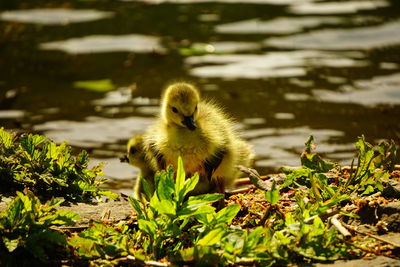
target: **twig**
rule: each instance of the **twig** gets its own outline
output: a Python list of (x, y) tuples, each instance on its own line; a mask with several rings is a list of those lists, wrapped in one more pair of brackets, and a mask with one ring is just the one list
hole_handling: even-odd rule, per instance
[(260, 178), (260, 176), (256, 170), (244, 167), (245, 166), (238, 166), (239, 170), (245, 173), (250, 176), (249, 177), (250, 181), (258, 188), (265, 191), (269, 191), (271, 187), (264, 181)]
[(395, 259), (397, 259), (399, 258), (395, 255), (387, 254), (383, 253), (380, 251), (376, 249), (372, 249), (362, 246), (360, 246), (354, 243), (349, 240), (343, 239), (345, 238), (340, 238), (340, 240), (346, 244), (350, 245), (365, 252), (375, 254), (373, 255), (383, 256)]
[(243, 259), (237, 262), (231, 262), (232, 266), (254, 266), (256, 265), (256, 261), (252, 259)]
[(335, 214), (337, 215), (332, 216), (330, 220), (331, 224), (335, 226), (340, 233), (345, 237), (343, 238), (347, 238), (351, 237), (351, 233), (343, 226), (339, 220), (339, 214)]
[[(252, 184), (250, 179), (248, 178), (250, 177), (244, 177), (246, 178), (241, 178), (236, 180), (235, 186), (239, 186)], [(264, 176), (260, 176), (260, 179), (265, 180), (269, 179), (272, 177), (265, 175)]]
[(113, 260), (111, 261), (116, 262), (120, 265), (122, 261), (122, 263), (127, 263), (130, 267), (132, 263), (133, 264), (135, 264), (131, 266), (150, 266), (163, 267), (167, 267), (171, 265), (169, 262), (148, 261), (144, 261), (137, 258), (131, 255), (126, 255), (128, 256), (116, 258)]
[(270, 216), (270, 211), (271, 213), (272, 206), (270, 206), (272, 205), (268, 206), (266, 210), (259, 223), (259, 226), (265, 226), (265, 223), (269, 216)]
[(240, 165), (238, 166), (237, 166), (239, 170), (245, 173), (250, 176), (249, 177), (250, 181), (258, 188), (264, 191), (270, 191), (273, 183), (271, 180), (273, 180), (277, 183), (279, 183), (283, 181), (285, 179), (282, 177), (278, 177), (280, 176), (275, 177), (271, 177), (269, 180), (263, 181), (260, 176), (256, 170), (252, 169)]
[(109, 220), (111, 215), (111, 210), (109, 208), (105, 208), (102, 212), (100, 219), (102, 221)]
[(234, 194), (246, 193), (255, 187), (253, 186), (248, 186), (248, 187), (238, 189), (230, 190), (226, 193), (233, 195)]
[[(340, 169), (345, 170), (351, 170), (352, 168), (352, 166), (344, 166)], [(395, 165), (394, 168), (394, 170), (400, 170), (400, 165)], [(353, 167), (354, 169), (354, 166)]]
[(313, 221), (316, 217), (320, 217), (323, 221), (330, 217), (334, 216), (335, 215), (339, 214), (340, 210), (328, 210), (327, 213), (312, 216), (304, 220), (304, 223), (309, 224), (313, 222)]
[(89, 228), (89, 226), (63, 226), (59, 227), (54, 227), (57, 229), (62, 231), (79, 232), (85, 230)]
[(170, 266), (168, 265), (170, 264), (161, 262), (153, 261), (145, 261), (143, 262), (147, 265), (161, 267), (165, 267)]
[(400, 246), (400, 244), (394, 242), (383, 238), (373, 234), (364, 232), (357, 229), (357, 228), (344, 223), (343, 222), (343, 226), (350, 230), (360, 234), (368, 236), (380, 241), (384, 242), (395, 247), (399, 248)]

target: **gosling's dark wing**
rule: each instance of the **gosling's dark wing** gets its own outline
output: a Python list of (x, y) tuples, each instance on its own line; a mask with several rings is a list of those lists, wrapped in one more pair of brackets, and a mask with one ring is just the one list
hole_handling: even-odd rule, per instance
[(166, 168), (165, 163), (165, 159), (163, 155), (156, 147), (154, 143), (151, 143), (149, 146), (149, 150), (153, 157), (156, 159), (157, 165), (158, 170), (161, 170)]
[(218, 168), (227, 152), (225, 148), (219, 148), (212, 156), (207, 159), (206, 160), (204, 165), (206, 173), (208, 178), (211, 179), (212, 175), (217, 168)]

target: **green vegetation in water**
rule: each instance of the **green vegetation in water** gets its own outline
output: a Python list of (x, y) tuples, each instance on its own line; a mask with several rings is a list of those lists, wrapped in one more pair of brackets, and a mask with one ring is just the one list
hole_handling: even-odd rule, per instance
[[(251, 209), (230, 201), (230, 205), (218, 211), (213, 205), (222, 198), (223, 194), (209, 194), (190, 196), (190, 192), (194, 189), (199, 180), (199, 175), (187, 178), (180, 158), (176, 172), (170, 167), (156, 174), (155, 179), (155, 192), (150, 194), (149, 185), (144, 181), (144, 190), (149, 202), (128, 198), (137, 216), (128, 222), (124, 221), (115, 223), (93, 222), (87, 229), (67, 235), (52, 229), (54, 225), (70, 224), (77, 216), (70, 212), (54, 211), (53, 207), (60, 203), (53, 200), (49, 204), (41, 205), (39, 200), (30, 193), (24, 197), (20, 192), (0, 216), (0, 231), (2, 238), (0, 246), (0, 255), (6, 255), (11, 262), (26, 253), (44, 262), (49, 262), (47, 257), (52, 252), (45, 253), (48, 243), (56, 244), (61, 251), (59, 261), (69, 265), (88, 264), (94, 266), (145, 265), (171, 263), (179, 265), (205, 265), (220, 266), (244, 264), (253, 264), (265, 266), (305, 262), (358, 258), (365, 254), (366, 244), (360, 244), (361, 240), (346, 236), (329, 221), (333, 214), (345, 218), (357, 218), (357, 214), (347, 211), (346, 205), (378, 190), (382, 191), (388, 186), (389, 172), (393, 167), (396, 157), (396, 148), (393, 143), (380, 144), (375, 152), (372, 146), (365, 142), (364, 137), (360, 138), (356, 145), (359, 151), (357, 168), (351, 169), (348, 178), (331, 182), (327, 172), (339, 168), (313, 152), (314, 144), (311, 136), (301, 157), (303, 167), (296, 170), (288, 170), (284, 181), (274, 182), (260, 197), (265, 204), (263, 219), (248, 223), (246, 210)], [(295, 192), (291, 198), (291, 208), (284, 205), (287, 190)], [(371, 180), (382, 185), (370, 190)], [(243, 197), (237, 194), (236, 199)], [(42, 232), (43, 236), (35, 237)]]
[(73, 82), (75, 83), (73, 84), (75, 88), (79, 88), (95, 92), (104, 92), (111, 91), (115, 89), (115, 85), (113, 83), (110, 79), (104, 79), (100, 80), (80, 81)]
[(89, 202), (96, 198), (100, 199), (103, 195), (113, 198), (119, 197), (115, 193), (98, 188), (107, 180), (97, 177), (102, 174), (101, 165), (96, 166), (92, 168), (88, 168), (88, 154), (83, 150), (77, 157), (71, 155), (71, 148), (64, 142), (58, 145), (45, 137), (40, 135), (26, 134), (19, 136), (5, 131), (4, 129), (0, 128), (0, 193), (5, 194), (13, 194), (17, 191), (29, 190), (42, 199), (50, 199), (54, 197), (63, 197), (67, 200), (82, 202)]

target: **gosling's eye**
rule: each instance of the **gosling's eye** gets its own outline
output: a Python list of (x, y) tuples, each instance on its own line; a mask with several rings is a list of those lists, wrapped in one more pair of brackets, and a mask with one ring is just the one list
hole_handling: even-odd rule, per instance
[(136, 148), (133, 146), (131, 147), (130, 148), (130, 152), (129, 150), (130, 154), (134, 154), (136, 152)]
[(172, 110), (174, 113), (178, 113), (178, 112), (177, 108), (173, 107), (172, 106)]

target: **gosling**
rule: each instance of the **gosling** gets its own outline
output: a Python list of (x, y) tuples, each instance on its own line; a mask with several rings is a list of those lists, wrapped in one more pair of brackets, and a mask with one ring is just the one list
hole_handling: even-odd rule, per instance
[(188, 176), (197, 172), (200, 176), (199, 183), (192, 193), (194, 195), (215, 192), (224, 193), (226, 187), (233, 185), (240, 173), (235, 165), (249, 165), (254, 155), (249, 145), (237, 135), (232, 126), (232, 120), (213, 102), (201, 100), (199, 92), (193, 85), (186, 83), (176, 83), (168, 86), (162, 97), (161, 112), (159, 120), (147, 132), (144, 137), (145, 149), (148, 153), (146, 158), (151, 164), (153, 169), (160, 170), (170, 165), (177, 169), (177, 160), (180, 155), (183, 159), (184, 168)]
[(146, 156), (143, 140), (143, 135), (136, 135), (129, 140), (127, 144), (127, 160), (129, 164), (136, 167), (140, 169), (139, 175), (138, 175), (134, 189), (134, 196), (136, 199), (140, 199), (143, 197), (147, 199), (144, 189), (143, 182), (144, 178), (148, 182), (150, 193), (153, 194), (155, 189), (154, 178), (155, 172), (151, 166)]

